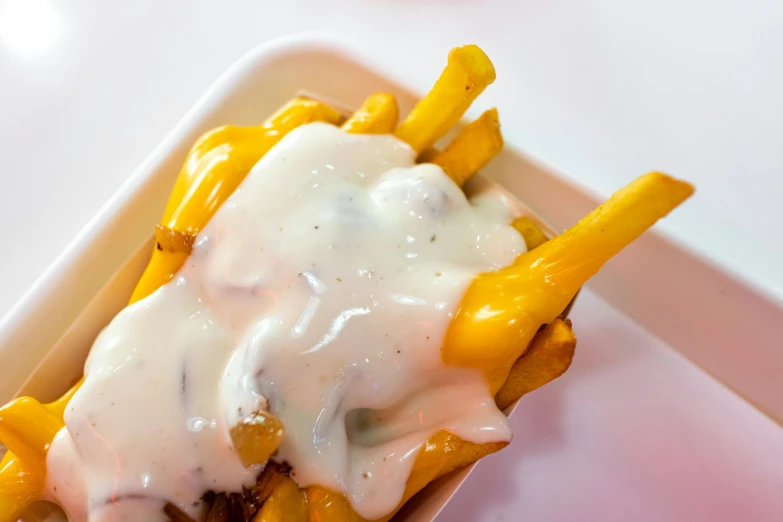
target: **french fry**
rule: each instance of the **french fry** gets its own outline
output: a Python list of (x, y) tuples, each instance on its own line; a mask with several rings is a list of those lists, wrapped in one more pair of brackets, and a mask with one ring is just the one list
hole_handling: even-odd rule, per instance
[(158, 223), (155, 228), (156, 244), (156, 249), (174, 253), (190, 254), (196, 236), (184, 233), (173, 230)]
[[(261, 125), (252, 127), (223, 126), (209, 132), (200, 138), (192, 148), (179, 175), (160, 223), (171, 229), (193, 235), (197, 234), (211, 218), (222, 203), (236, 188), (259, 159), (292, 130), (304, 124), (320, 121), (335, 124), (341, 119), (340, 113), (331, 107), (319, 101), (302, 98), (296, 98), (285, 105)], [(209, 190), (200, 190), (200, 187), (209, 187)], [(216, 178), (223, 183), (214, 183)]]
[(311, 522), (308, 510), (306, 493), (302, 490), (300, 490), (296, 482), (288, 477), (284, 477), (283, 482), (276, 487), (261, 507), (261, 509), (252, 522)]
[[(29, 504), (36, 500), (40, 493), (44, 476), (44, 471), (34, 460), (28, 464), (23, 463), (9, 448), (0, 462), (0, 522), (17, 521)], [(47, 414), (56, 417), (59, 425), (65, 425), (62, 421), (65, 407), (75, 393), (81, 383), (82, 379), (64, 395), (56, 401), (42, 405)], [(54, 437), (52, 426), (40, 425), (41, 421), (37, 419), (39, 412), (37, 405), (33, 402), (31, 407), (24, 415), (25, 423), (25, 429), (33, 429), (39, 433), (32, 435), (32, 439), (40, 439), (43, 434), (47, 433)], [(43, 416), (43, 420), (51, 421), (49, 417)]]
[(527, 350), (513, 365), (506, 380), (496, 395), (496, 403), (499, 409), (505, 409), (526, 394), (550, 382), (563, 374), (570, 366), (576, 348), (576, 338), (568, 322), (558, 318), (536, 334)]
[(343, 124), (341, 128), (348, 133), (357, 134), (388, 134), (392, 132), (397, 124), (399, 115), (399, 110), (396, 98), (393, 95), (385, 93), (377, 93), (368, 97), (359, 109), (353, 113), (349, 119)]
[(0, 521), (16, 521), (30, 503), (36, 500), (42, 488), (46, 470), (45, 464), (46, 452), (57, 431), (64, 425), (61, 420), (47, 410), (44, 405), (29, 397), (21, 397), (0, 408), (0, 438), (8, 449), (0, 469)]
[[(580, 221), (575, 226), (532, 251), (522, 255), (516, 265), (528, 266), (539, 275), (546, 275), (546, 286), (560, 299), (543, 299), (546, 303), (547, 316), (555, 317), (568, 303), (581, 286), (601, 268), (605, 263), (690, 196), (694, 190), (693, 186), (662, 173), (653, 172), (638, 178), (612, 195), (607, 201)], [(512, 267), (509, 272), (514, 272), (518, 268)]]
[(251, 487), (248, 493), (253, 497), (255, 505), (259, 505), (269, 498), (277, 487), (283, 483), (291, 471), (291, 467), (286, 463), (279, 463), (271, 460), (266, 463), (263, 470), (257, 480), (256, 484)]
[[(410, 473), (402, 500), (394, 511), (386, 516), (372, 522), (388, 522), (407, 501), (431, 482), (455, 470), (470, 464), (485, 456), (498, 451), (508, 444), (504, 442), (479, 444), (470, 443), (444, 430), (439, 430), (429, 439), (418, 455)], [(307, 495), (311, 521), (334, 522), (368, 522), (354, 511), (343, 495), (324, 488), (315, 486), (307, 488)]]
[(176, 272), (183, 266), (188, 256), (187, 252), (180, 252), (157, 250), (157, 242), (154, 251), (146, 268), (134, 290), (129, 304), (137, 302), (153, 293), (156, 290), (171, 280)]
[(526, 244), (527, 250), (530, 251), (545, 243), (548, 239), (544, 233), (536, 223), (534, 220), (527, 216), (521, 216), (512, 221), (511, 226), (517, 230), (522, 236)]
[(417, 160), (418, 163), (431, 163), (433, 159), (440, 153), (440, 150), (433, 147), (430, 147), (421, 152), (418, 157)]
[(551, 323), (564, 309), (578, 290), (607, 261), (692, 194), (693, 186), (660, 173), (651, 173), (641, 177), (616, 193), (572, 228), (531, 251), (521, 255), (512, 266), (497, 271), (482, 274), (475, 278), (464, 295), (459, 308), (448, 327), (442, 350), (443, 360), (448, 364), (475, 368), (483, 370), (494, 394), (500, 389), (514, 363), (527, 346), (540, 325)]
[[(340, 112), (321, 102), (300, 97), (286, 104), (263, 124), (255, 127), (224, 126), (207, 133), (193, 146), (176, 182), (161, 221), (161, 226), (187, 237), (195, 237), (222, 204), (234, 191), (258, 160), (285, 136), (290, 131), (304, 124), (319, 121), (335, 124), (341, 119)], [(173, 250), (157, 250), (157, 244), (150, 261), (134, 291), (131, 302), (137, 301), (147, 296), (169, 281), (184, 263), (188, 252)]]
[(419, 154), (430, 147), (456, 124), (476, 97), (490, 84), (495, 81), (496, 75), (493, 64), (482, 50), (473, 44), (453, 49), (449, 54), (447, 65), (431, 90), (416, 106), (395, 131), (395, 136), (409, 144)]
[(57, 432), (64, 425), (62, 421), (47, 411), (41, 403), (30, 397), (21, 397), (0, 408), (0, 438), (7, 448), (29, 465), (45, 471), (45, 458), (47, 449)]
[(284, 430), (282, 422), (267, 412), (257, 412), (245, 418), (245, 419), (230, 429), (230, 435), (242, 463), (246, 467), (256, 464), (264, 464), (275, 453), (283, 438)]
[(43, 476), (37, 475), (41, 471), (26, 465), (9, 451), (0, 466), (0, 522), (17, 522), (30, 504), (37, 500), (43, 486)]
[(464, 127), (458, 135), (448, 144), (444, 150), (433, 157), (430, 162), (440, 166), (458, 186), (462, 187), (467, 180), (481, 169), (496, 155), (501, 151), (503, 144), (497, 110), (493, 108), (483, 113), (478, 119)]
[(305, 490), (307, 501), (309, 520), (311, 522), (319, 521), (324, 522), (367, 522), (361, 517), (354, 511), (346, 498), (341, 494), (319, 486), (312, 486)]
[(383, 518), (379, 522), (388, 522), (407, 501), (431, 482), (455, 470), (468, 465), (488, 455), (503, 449), (508, 443), (502, 442), (479, 444), (470, 443), (444, 430), (439, 430), (428, 441), (417, 457), (410, 474), (402, 501), (394, 512)]

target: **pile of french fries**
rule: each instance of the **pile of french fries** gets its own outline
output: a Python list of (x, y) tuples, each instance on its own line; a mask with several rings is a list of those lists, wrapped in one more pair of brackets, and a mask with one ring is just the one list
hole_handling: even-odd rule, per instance
[[(660, 173), (650, 173), (629, 184), (563, 234), (549, 239), (532, 218), (522, 217), (511, 223), (525, 239), (528, 250), (509, 267), (477, 276), (467, 289), (449, 327), (441, 349), (444, 362), (482, 370), (501, 410), (567, 371), (577, 344), (569, 322), (559, 317), (580, 288), (609, 259), (692, 194), (693, 186)], [(392, 134), (412, 147), (421, 160), (437, 164), (460, 187), (503, 148), (497, 111), (493, 108), (468, 125), (442, 150), (432, 148), (459, 121), (474, 99), (496, 78), (493, 64), (480, 48), (470, 45), (451, 50), (447, 65), (432, 89), (398, 126), (398, 105), (392, 94), (373, 94), (345, 122), (338, 111), (320, 101), (302, 98), (292, 100), (260, 126), (247, 128), (225, 126), (207, 133), (193, 147), (183, 167), (156, 233), (157, 242), (148, 266), (132, 295), (131, 303), (142, 299), (173, 278), (186, 260), (195, 237), (255, 165), (286, 134), (301, 125), (316, 121), (339, 125), (347, 133)], [(30, 503), (40, 497), (46, 476), (45, 454), (55, 434), (63, 427), (63, 410), (79, 384), (53, 404), (42, 404), (26, 396), (0, 408), (0, 438), (9, 450), (0, 463), (0, 522), (15, 522)], [(253, 499), (255, 508), (238, 517), (229, 513), (226, 497), (211, 497), (203, 519), (209, 521), (243, 519), (257, 522), (362, 521), (342, 494), (319, 487), (299, 488), (283, 466), (269, 465), (260, 478)], [(506, 443), (472, 444), (442, 430), (433, 434), (416, 459), (400, 506), (434, 479), (503, 448)], [(246, 466), (265, 462), (276, 452), (284, 427), (272, 415), (261, 415), (230, 430), (240, 458)], [(166, 512), (172, 520), (192, 520), (169, 503)]]

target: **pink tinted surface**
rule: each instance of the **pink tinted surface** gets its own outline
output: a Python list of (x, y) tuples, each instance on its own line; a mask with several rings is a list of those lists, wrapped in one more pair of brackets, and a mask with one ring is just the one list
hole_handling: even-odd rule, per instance
[(571, 314), (578, 339), (577, 354), (567, 375), (524, 398), (512, 417), (516, 437), (509, 448), (482, 461), (439, 516), (437, 522), (466, 521), (486, 522), (629, 521), (783, 521), (783, 430), (702, 371), (589, 291), (583, 292)]

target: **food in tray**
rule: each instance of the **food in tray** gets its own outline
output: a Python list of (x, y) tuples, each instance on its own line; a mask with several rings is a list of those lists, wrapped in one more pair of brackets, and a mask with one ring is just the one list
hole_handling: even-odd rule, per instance
[(83, 380), (52, 405), (22, 397), (0, 409), (0, 438), (9, 449), (0, 466), (0, 521), (15, 521), (31, 502), (42, 497), (60, 503), (72, 521), (128, 520), (301, 521), (388, 520), (412, 496), (436, 478), (507, 446), (513, 436), (502, 409), (565, 372), (574, 353), (575, 336), (561, 315), (580, 288), (609, 259), (693, 193), (690, 185), (657, 172), (640, 177), (560, 236), (548, 238), (530, 216), (517, 216), (506, 197), (491, 190), (465, 195), (463, 185), (503, 147), (496, 110), (487, 111), (440, 150), (434, 148), (495, 76), (493, 64), (477, 46), (452, 49), (445, 69), (432, 90), (399, 125), (397, 101), (390, 94), (374, 94), (348, 119), (321, 101), (296, 97), (258, 127), (222, 127), (207, 133), (191, 148), (156, 232), (156, 247), (127, 307), (98, 335), (86, 363)]

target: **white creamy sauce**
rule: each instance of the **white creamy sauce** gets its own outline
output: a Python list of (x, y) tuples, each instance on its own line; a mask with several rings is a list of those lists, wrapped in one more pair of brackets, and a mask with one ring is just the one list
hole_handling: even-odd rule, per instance
[(319, 485), (344, 493), (358, 514), (371, 520), (388, 514), (399, 502), (416, 455), (431, 434), (442, 428), (475, 443), (511, 440), (510, 428), (478, 371), (444, 366), (440, 351), (447, 325), (473, 276), (508, 264), (525, 249), (522, 238), (511, 227), (502, 197), (482, 194), (480, 206), (473, 206), (437, 165), (414, 165), (414, 151), (392, 136), (349, 135), (332, 126), (315, 123), (294, 130), (259, 162), (198, 237), (191, 255), (174, 280), (149, 297), (123, 310), (96, 340), (85, 368), (86, 381), (66, 409), (66, 428), (59, 433), (48, 453), (48, 492), (64, 506), (73, 521), (165, 520), (162, 505), (168, 500), (195, 516), (204, 491), (238, 491), (254, 483), (261, 467), (242, 467), (229, 435), (230, 427), (255, 410), (268, 409), (286, 426), (284, 440), (275, 459), (289, 463), (300, 486)]

